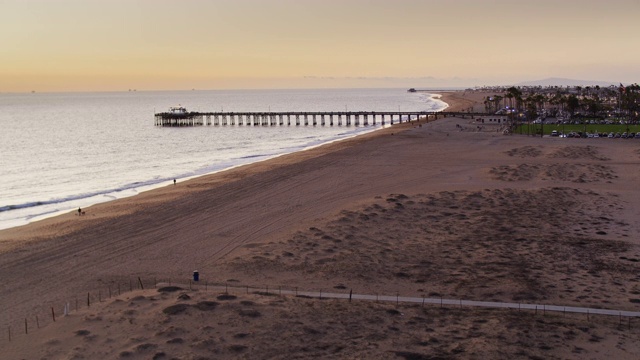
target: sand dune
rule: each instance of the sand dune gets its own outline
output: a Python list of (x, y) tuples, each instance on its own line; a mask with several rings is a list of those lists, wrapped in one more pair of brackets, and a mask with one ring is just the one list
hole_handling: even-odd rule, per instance
[(366, 283), (379, 292), (409, 289), (429, 297), (443, 296), (473, 300), (529, 302), (543, 302), (561, 305), (578, 304), (598, 307), (613, 304), (622, 309), (637, 309), (636, 295), (626, 294), (627, 284), (637, 281), (637, 263), (640, 259), (638, 249), (622, 239), (629, 238), (629, 225), (615, 218), (615, 200), (591, 191), (556, 187), (537, 190), (518, 190), (448, 191), (427, 195), (391, 194), (355, 211), (343, 211), (332, 221), (297, 233), (288, 241), (250, 246), (249, 252), (231, 262), (231, 272), (279, 273), (290, 278), (321, 277), (351, 288)]

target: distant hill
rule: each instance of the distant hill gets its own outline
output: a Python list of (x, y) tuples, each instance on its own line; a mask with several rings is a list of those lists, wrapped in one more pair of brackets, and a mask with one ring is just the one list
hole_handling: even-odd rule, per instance
[(547, 79), (532, 81), (520, 82), (514, 86), (572, 86), (594, 86), (607, 87), (613, 85), (617, 85), (619, 84), (609, 82), (601, 81), (594, 81), (580, 80), (560, 78), (547, 78)]

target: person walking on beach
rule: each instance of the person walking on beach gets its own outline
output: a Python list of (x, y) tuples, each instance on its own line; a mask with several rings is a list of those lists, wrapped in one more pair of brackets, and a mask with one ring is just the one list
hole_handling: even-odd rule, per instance
[(173, 180), (174, 185), (176, 185), (176, 179)]
[(78, 211), (78, 216), (82, 215), (81, 214), (81, 209), (79, 206)]

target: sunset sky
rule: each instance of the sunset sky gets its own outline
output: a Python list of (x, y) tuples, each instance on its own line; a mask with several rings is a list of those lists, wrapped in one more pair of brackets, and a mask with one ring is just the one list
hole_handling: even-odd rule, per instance
[(0, 92), (41, 91), (84, 91), (254, 88), (377, 87), (432, 87), (507, 84), (553, 77), (629, 83), (640, 81), (640, 0), (225, 0), (0, 0)]

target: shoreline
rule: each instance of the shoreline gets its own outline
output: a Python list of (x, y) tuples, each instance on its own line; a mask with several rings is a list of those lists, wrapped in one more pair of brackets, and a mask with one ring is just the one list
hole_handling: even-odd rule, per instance
[[(256, 163), (267, 162), (280, 157), (307, 151), (335, 143), (359, 137), (391, 127), (391, 125), (387, 125), (386, 127), (382, 127), (365, 130), (343, 138), (331, 140), (321, 144), (313, 145), (291, 152), (275, 155), (265, 159), (250, 163), (231, 166), (231, 167), (180, 179), (180, 183), (203, 177), (207, 177), (246, 166), (250, 166)], [(51, 229), (54, 224), (59, 222), (55, 220), (57, 217), (66, 218), (70, 215), (77, 215), (77, 211), (74, 206), (74, 209), (56, 211), (52, 214), (35, 216), (36, 220), (30, 220), (28, 223), (0, 229), (0, 253), (8, 250), (7, 243), (9, 237), (16, 238), (23, 238), (10, 230), (19, 229), (44, 222), (46, 227)], [(91, 209), (101, 205), (137, 197), (143, 194), (172, 186), (171, 180), (167, 180), (156, 184), (146, 185), (139, 189), (144, 189), (134, 194), (103, 201), (95, 202), (84, 205), (80, 204), (82, 209)], [(459, 103), (461, 98), (449, 93), (445, 95), (439, 96), (441, 94), (430, 93), (432, 98), (437, 99), (447, 104), (446, 110)], [(28, 237), (34, 237), (34, 234), (38, 234), (40, 230), (27, 229)], [(42, 235), (35, 235), (35, 237), (48, 237), (52, 235), (49, 231), (45, 231)], [(71, 231), (72, 228), (61, 224), (65, 231)], [(11, 235), (4, 235), (4, 231), (11, 232)], [(14, 248), (20, 244), (11, 244), (10, 247)], [(447, 97), (448, 102), (443, 101), (443, 97)], [(399, 123), (392, 126), (397, 128)], [(92, 213), (87, 210), (86, 214)], [(61, 219), (60, 222), (65, 223)]]
[(382, 127), (344, 138), (313, 146), (293, 152), (280, 154), (265, 160), (239, 165), (213, 172), (187, 178), (179, 183), (177, 190), (171, 182), (133, 195), (94, 204), (83, 207), (86, 211), (81, 223), (74, 221), (78, 217), (76, 209), (71, 210), (22, 225), (4, 229), (0, 229), (0, 254), (6, 252), (17, 249), (23, 244), (40, 241), (55, 236), (64, 235), (82, 228), (87, 222), (96, 221), (106, 221), (118, 216), (128, 215), (134, 212), (139, 206), (138, 202), (145, 205), (156, 204), (166, 201), (170, 201), (184, 194), (190, 194), (193, 188), (199, 189), (206, 184), (214, 186), (221, 185), (226, 181), (253, 174), (275, 167), (289, 165), (328, 153), (339, 150), (373, 137), (392, 128), (400, 131), (411, 126), (409, 122), (386, 127)]
[[(76, 204), (83, 209), (89, 209), (97, 205), (128, 198), (134, 197), (147, 192), (173, 185), (173, 181), (169, 179), (165, 179), (155, 183), (146, 184), (139, 187), (129, 187), (102, 192), (83, 199), (66, 200), (61, 203), (71, 202)], [(227, 171), (231, 171), (236, 168), (251, 165), (255, 163), (266, 161), (282, 156), (305, 151), (328, 144), (341, 141), (383, 129), (385, 127), (379, 126), (380, 127), (363, 128), (354, 132), (350, 135), (343, 137), (331, 139), (323, 143), (301, 147), (296, 150), (273, 155), (269, 155), (262, 159), (234, 165), (224, 168), (208, 172), (204, 172), (196, 175), (190, 175), (182, 178), (178, 177), (175, 180), (182, 182)], [(70, 214), (77, 214), (76, 206), (69, 209), (50, 212), (31, 217), (26, 223), (2, 228), (0, 228), (0, 232), (4, 230), (12, 229), (28, 225), (59, 216)], [(130, 191), (135, 191), (128, 195), (112, 196), (112, 199), (104, 199), (100, 198), (94, 201), (88, 201), (88, 199), (99, 196), (108, 197), (112, 194)], [(2, 247), (0, 243), (0, 252), (2, 252)], [(15, 210), (20, 210), (20, 207)]]
[(441, 100), (450, 105), (446, 110), (453, 112), (471, 111), (474, 112), (484, 112), (483, 100), (487, 93), (479, 91), (469, 91), (457, 90), (455, 91), (442, 91), (438, 93), (442, 95)]

